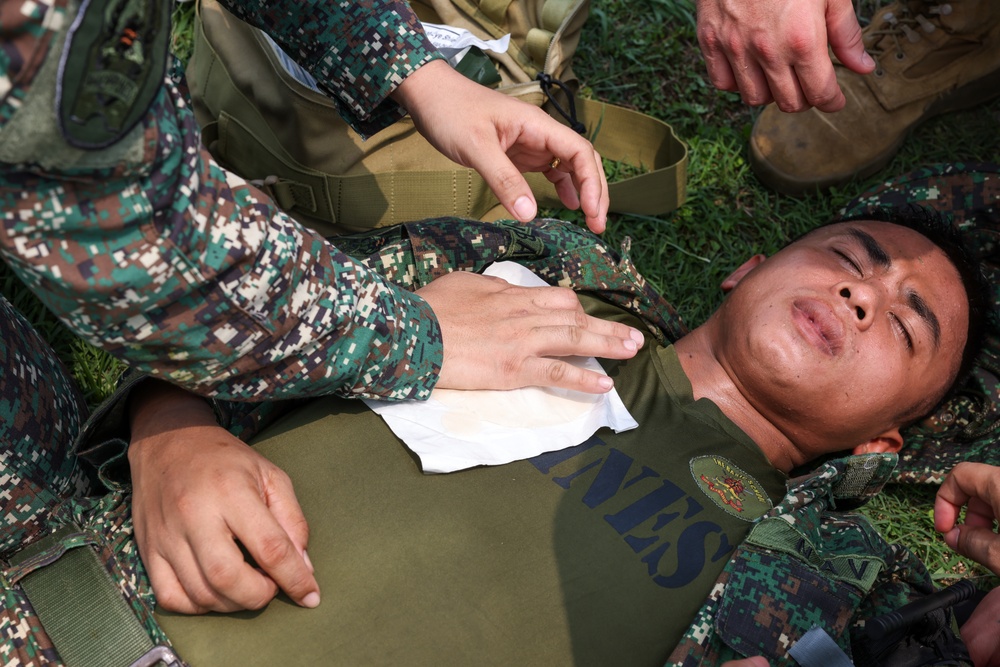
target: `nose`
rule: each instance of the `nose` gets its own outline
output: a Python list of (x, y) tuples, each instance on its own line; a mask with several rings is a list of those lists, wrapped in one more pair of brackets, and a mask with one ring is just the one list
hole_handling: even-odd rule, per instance
[(839, 286), (838, 295), (843, 298), (846, 305), (851, 310), (859, 329), (865, 330), (873, 323), (878, 297), (876, 289), (866, 283), (855, 282), (853, 283), (845, 283)]

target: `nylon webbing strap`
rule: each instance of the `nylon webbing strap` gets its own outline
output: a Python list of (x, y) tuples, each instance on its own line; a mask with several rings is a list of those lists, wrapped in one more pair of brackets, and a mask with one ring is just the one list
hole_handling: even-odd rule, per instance
[(794, 644), (788, 653), (801, 667), (854, 667), (854, 663), (850, 659), (829, 635), (820, 626), (814, 626)]
[(19, 582), (59, 655), (68, 667), (128, 667), (154, 647), (152, 641), (90, 545), (81, 540), (72, 538), (81, 534), (75, 526), (68, 526), (45, 538), (18, 553), (11, 561), (13, 565), (26, 565), (27, 561), (37, 559), (43, 565), (21, 578)]

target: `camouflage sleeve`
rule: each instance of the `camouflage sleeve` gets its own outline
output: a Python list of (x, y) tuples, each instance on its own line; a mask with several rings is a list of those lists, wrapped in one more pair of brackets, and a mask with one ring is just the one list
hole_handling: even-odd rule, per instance
[(631, 240), (627, 238), (618, 253), (600, 238), (570, 222), (540, 218), (527, 223), (505, 220), (490, 223), (456, 218), (438, 218), (407, 223), (359, 235), (338, 238), (338, 244), (345, 252), (402, 287), (416, 289), (449, 272), (459, 270), (480, 272), (493, 262), (514, 261), (524, 265), (549, 284), (591, 293), (631, 313), (646, 323), (648, 330), (661, 342), (674, 341), (687, 333), (687, 328), (673, 306), (640, 274), (629, 256)]
[[(133, 370), (128, 370), (121, 377), (114, 393), (97, 406), (78, 430), (74, 430), (72, 450), (96, 469), (102, 483), (109, 489), (121, 489), (128, 486), (131, 478), (126, 455), (131, 438), (129, 412), (129, 402), (151, 377)], [(261, 402), (236, 402), (218, 399), (207, 399), (212, 408), (218, 424), (246, 443), (263, 429), (295, 407), (303, 404), (304, 400), (265, 401)], [(5, 322), (0, 317), (0, 326)], [(76, 460), (72, 456), (66, 460)]]
[[(219, 166), (202, 146), (198, 125), (175, 81), (167, 77), (141, 122), (119, 142), (101, 150), (81, 150), (64, 143), (53, 113), (59, 59), (72, 16), (58, 14), (70, 9), (56, 5), (50, 13), (0, 12), (0, 53), (9, 47), (27, 49), (12, 61), (41, 64), (29, 73), (23, 67), (15, 80), (0, 70), (0, 82), (9, 81), (12, 93), (0, 99), (0, 253), (21, 279), (75, 332), (138, 369), (203, 395), (240, 400), (299, 397), (334, 393), (391, 399), (426, 398), (436, 381), (443, 355), (439, 324), (424, 300), (394, 285), (282, 213), (265, 194)], [(28, 32), (36, 37), (20, 45), (15, 36)]]
[(309, 0), (276, 2), (261, 0), (222, 0), (223, 5), (242, 20), (267, 32), (285, 51), (310, 72), (335, 102), (344, 120), (363, 136), (369, 136), (399, 119), (406, 112), (387, 97), (408, 75), (424, 64), (440, 57), (427, 38), (419, 21), (408, 4), (400, 0), (373, 0), (368, 2)]

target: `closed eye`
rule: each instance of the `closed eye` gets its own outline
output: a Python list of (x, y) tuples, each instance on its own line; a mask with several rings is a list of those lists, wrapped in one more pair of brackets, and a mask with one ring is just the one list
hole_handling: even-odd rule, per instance
[(837, 249), (833, 249), (833, 252), (840, 258), (842, 262), (849, 266), (851, 270), (859, 276), (863, 275), (860, 265), (847, 254)]
[(913, 349), (913, 341), (907, 329), (898, 318), (894, 314), (890, 313), (890, 317), (893, 326), (897, 331), (905, 340), (908, 351)]

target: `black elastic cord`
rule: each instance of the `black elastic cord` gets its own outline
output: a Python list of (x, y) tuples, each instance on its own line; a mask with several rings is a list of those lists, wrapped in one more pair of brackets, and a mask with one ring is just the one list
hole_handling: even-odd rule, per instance
[[(576, 117), (575, 101), (572, 91), (569, 90), (564, 83), (548, 74), (542, 72), (537, 75), (536, 79), (540, 82), (542, 91), (546, 96), (549, 101), (560, 115), (569, 122), (569, 126), (577, 133), (583, 135), (586, 131), (586, 127)], [(551, 92), (552, 86), (556, 86), (562, 89), (566, 94), (569, 107), (569, 112), (563, 109)]]

